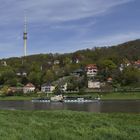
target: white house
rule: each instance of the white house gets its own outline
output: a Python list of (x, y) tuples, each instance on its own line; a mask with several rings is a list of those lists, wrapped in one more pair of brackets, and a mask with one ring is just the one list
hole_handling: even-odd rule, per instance
[(23, 88), (23, 93), (30, 93), (35, 91), (35, 86), (31, 83), (26, 84)]
[(55, 60), (54, 63), (56, 65), (60, 64), (60, 61), (59, 60)]
[(47, 93), (51, 93), (55, 90), (55, 86), (54, 86), (50, 84), (45, 83), (45, 85), (44, 83), (41, 87), (41, 91)]
[(108, 83), (112, 83), (113, 80), (110, 76), (107, 80)]
[(23, 76), (27, 76), (27, 73), (25, 72), (22, 73)]
[(88, 77), (93, 77), (97, 75), (98, 70), (96, 64), (90, 64), (86, 66), (85, 69), (86, 73)]
[(99, 89), (101, 87), (101, 83), (99, 81), (95, 81), (89, 80), (88, 83), (88, 88), (93, 89)]
[(140, 69), (140, 60), (138, 60), (134, 62), (134, 66), (139, 69)]
[(69, 84), (66, 83), (62, 85), (61, 86), (61, 90), (65, 92), (67, 89), (67, 85)]
[(50, 61), (46, 62), (50, 65), (53, 63)]
[(27, 73), (25, 72), (17, 72), (16, 75), (19, 76), (27, 76)]
[(6, 61), (3, 61), (1, 62), (3, 66), (7, 66), (7, 65)]
[(131, 65), (131, 63), (130, 62), (126, 62), (121, 64), (120, 65), (119, 70), (122, 72), (124, 69), (125, 68)]
[(21, 73), (19, 72), (16, 73), (17, 76), (21, 76)]

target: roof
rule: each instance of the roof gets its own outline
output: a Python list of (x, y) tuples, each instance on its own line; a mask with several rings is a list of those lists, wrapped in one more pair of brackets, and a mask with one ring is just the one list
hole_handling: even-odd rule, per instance
[(24, 86), (25, 87), (36, 87), (31, 83), (29, 83)]
[(84, 71), (82, 69), (78, 69), (72, 72), (75, 73), (80, 73)]
[(135, 62), (136, 65), (140, 65), (140, 60), (138, 60), (136, 61)]
[(113, 80), (110, 76), (107, 80), (109, 80), (107, 81)]
[(89, 64), (85, 67), (88, 68), (90, 68), (97, 69), (97, 68), (96, 64)]
[(41, 85), (41, 87), (50, 86), (52, 86), (52, 84), (50, 83), (45, 83)]

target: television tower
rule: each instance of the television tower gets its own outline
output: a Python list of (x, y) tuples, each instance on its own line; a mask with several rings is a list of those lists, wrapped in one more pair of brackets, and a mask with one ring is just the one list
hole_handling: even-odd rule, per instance
[(24, 55), (26, 58), (27, 54), (27, 18), (25, 14), (24, 21), (24, 30), (23, 34), (24, 48)]

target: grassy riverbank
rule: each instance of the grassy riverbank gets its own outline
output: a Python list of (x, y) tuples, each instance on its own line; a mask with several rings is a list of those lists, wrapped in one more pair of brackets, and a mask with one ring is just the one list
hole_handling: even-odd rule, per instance
[(140, 99), (140, 92), (134, 92), (136, 93), (132, 92), (126, 93), (128, 92), (124, 93), (126, 92), (122, 93), (114, 93), (102, 94), (101, 99), (106, 100), (133, 100)]
[[(99, 97), (103, 100), (133, 100), (140, 99), (140, 92), (124, 92), (120, 93), (116, 92), (117, 93), (81, 93), (73, 94), (69, 93), (71, 94), (65, 94), (68, 96), (79, 96), (83, 97), (90, 96), (94, 99), (94, 98)], [(0, 97), (0, 100), (31, 100), (35, 98), (39, 98), (39, 96), (38, 96), (35, 94), (31, 95), (21, 96), (4, 96)], [(44, 95), (40, 97), (47, 97), (46, 96), (46, 94), (42, 94)], [(49, 94), (47, 95), (49, 96), (53, 96), (55, 95)]]
[[(42, 98), (50, 98), (46, 96), (39, 97), (41, 96), (5, 96), (1, 97), (0, 95), (0, 101), (8, 101), (6, 100), (15, 101), (28, 101), (33, 99)], [(54, 96), (53, 94), (52, 96)]]
[(31, 99), (36, 98), (38, 97), (30, 96), (2, 96), (4, 97), (0, 97), (0, 100), (33, 100)]
[(132, 140), (139, 139), (140, 135), (140, 114), (98, 114), (82, 112), (60, 111), (0, 111), (0, 138), (3, 140), (20, 140), (24, 139), (29, 140), (77, 140), (75, 139), (82, 140)]

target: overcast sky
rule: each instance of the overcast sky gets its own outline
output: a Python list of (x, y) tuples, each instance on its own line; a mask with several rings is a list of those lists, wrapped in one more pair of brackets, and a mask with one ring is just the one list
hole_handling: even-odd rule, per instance
[(27, 18), (28, 24), (28, 36), (27, 49), (28, 55), (32, 54), (45, 53), (53, 53), (57, 52), (59, 53), (72, 52), (81, 49), (91, 48), (95, 46), (99, 46), (112, 45), (122, 43), (126, 41), (140, 38), (140, 0), (0, 0), (0, 58), (9, 57), (23, 56), (23, 33), (24, 15), (24, 11), (26, 11)]

